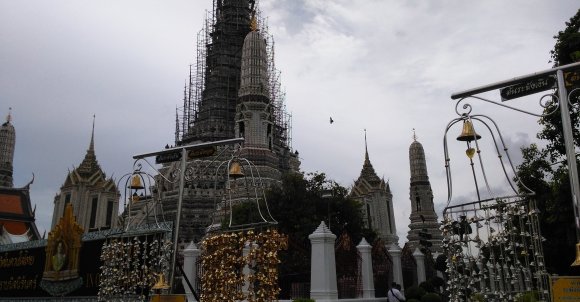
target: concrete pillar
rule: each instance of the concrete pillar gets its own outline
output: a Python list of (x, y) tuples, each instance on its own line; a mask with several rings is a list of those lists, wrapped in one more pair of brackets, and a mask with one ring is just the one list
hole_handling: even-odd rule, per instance
[(420, 248), (416, 248), (412, 255), (415, 259), (416, 263), (417, 271), (418, 284), (420, 284), (426, 280), (425, 259), (425, 255), (418, 249)]
[[(402, 268), (401, 257), (402, 249), (397, 245), (393, 243), (391, 246), (387, 247), (389, 253), (392, 259), (393, 267), (393, 281), (401, 285), (404, 289), (403, 279)], [(390, 284), (387, 285), (390, 287)]]
[(310, 298), (319, 301), (334, 301), (338, 299), (335, 256), (334, 245), (336, 237), (327, 227), (323, 221), (319, 226), (309, 237), (312, 246), (311, 251), (311, 281)]
[[(197, 268), (196, 266), (197, 260), (200, 254), (200, 251), (192, 241), (183, 251), (184, 259), (184, 271), (186, 276), (191, 284), (195, 288), (197, 279), (196, 272)], [(186, 295), (189, 302), (194, 301), (198, 301), (194, 297), (185, 279), (182, 279), (182, 283), (185, 290)]]
[(357, 248), (360, 254), (361, 260), (362, 282), (362, 298), (375, 298), (375, 293), (372, 262), (372, 257), (371, 253), (372, 247), (363, 237)]

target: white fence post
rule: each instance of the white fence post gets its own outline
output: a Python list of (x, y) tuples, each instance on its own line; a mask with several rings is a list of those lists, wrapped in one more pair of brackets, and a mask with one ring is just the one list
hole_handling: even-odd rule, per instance
[[(183, 251), (184, 259), (184, 269), (185, 275), (194, 288), (196, 284), (196, 269), (197, 271), (196, 263), (198, 258), (200, 254), (200, 250), (197, 247), (192, 241)], [(197, 301), (194, 297), (192, 292), (189, 287), (185, 279), (182, 280), (182, 281), (188, 301), (196, 302)]]
[(403, 277), (402, 272), (401, 255), (402, 251), (400, 247), (399, 246), (395, 244), (391, 244), (391, 246), (387, 248), (389, 253), (392, 258), (393, 266), (393, 281), (403, 286)]
[(357, 248), (360, 254), (361, 259), (362, 281), (362, 298), (375, 298), (375, 292), (373, 275), (372, 258), (371, 251), (372, 247), (363, 237)]
[(310, 298), (311, 298), (317, 301), (330, 301), (338, 299), (335, 256), (334, 245), (336, 237), (327, 227), (322, 221), (319, 226), (309, 237), (312, 246), (311, 257), (311, 279)]
[(416, 248), (412, 255), (415, 259), (417, 268), (417, 274), (418, 284), (420, 284), (426, 280), (425, 259), (425, 255), (418, 249), (420, 248)]

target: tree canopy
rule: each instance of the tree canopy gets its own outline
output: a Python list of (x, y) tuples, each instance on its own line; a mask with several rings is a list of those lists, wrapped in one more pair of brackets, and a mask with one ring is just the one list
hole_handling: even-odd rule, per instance
[[(294, 174), (283, 175), (281, 186), (272, 186), (266, 193), (266, 197), (271, 214), (278, 223), (277, 227), (279, 232), (286, 234), (289, 238), (289, 250), (281, 252), (282, 262), (280, 270), (282, 275), (293, 273), (310, 273), (310, 243), (308, 237), (323, 221), (337, 237), (344, 231), (348, 232), (354, 242), (358, 243), (364, 236), (369, 243), (374, 241), (376, 234), (364, 226), (360, 203), (348, 197), (348, 190), (326, 177), (325, 173)], [(256, 206), (250, 203), (244, 203), (233, 208), (234, 224), (241, 224), (250, 220)]]

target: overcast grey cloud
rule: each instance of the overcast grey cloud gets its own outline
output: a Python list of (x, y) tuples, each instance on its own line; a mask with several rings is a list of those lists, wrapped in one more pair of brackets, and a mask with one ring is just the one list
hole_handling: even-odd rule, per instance
[[(409, 180), (408, 151), (414, 128), (425, 150), (437, 208), (441, 209), (447, 200), (442, 140), (446, 125), (456, 115), (451, 93), (550, 68), (549, 53), (555, 43), (553, 37), (579, 8), (575, 0), (460, 1), (456, 0), (430, 1), (260, 0), (260, 6), (275, 40), (276, 64), (281, 71), (287, 107), (293, 116), (292, 146), (299, 151), (304, 171), (322, 171), (348, 188), (358, 176), (364, 160), (364, 129), (367, 129), (369, 155), (376, 172), (390, 182), (398, 215), (396, 221), (401, 243), (405, 241), (410, 209), (408, 194)], [(189, 65), (195, 62), (195, 38), (203, 23), (205, 12), (212, 4), (210, 0), (181, 1), (16, 1), (0, 0), (0, 115), (5, 116), (11, 106), (17, 135), (15, 162), (15, 186), (24, 185), (35, 173), (36, 179), (31, 189), (33, 203), (37, 205), (37, 221), (41, 231), (50, 227), (53, 198), (64, 181), (67, 171), (82, 161), (89, 144), (93, 113), (96, 117), (95, 138), (97, 159), (106, 173), (118, 177), (132, 170), (132, 155), (157, 150), (174, 141), (175, 107), (180, 106)], [(474, 112), (488, 115), (498, 122), (514, 160), (520, 161), (519, 147), (536, 141), (537, 119), (516, 112), (474, 101)], [(454, 182), (469, 179), (463, 146), (457, 145), (453, 154)], [(536, 112), (540, 110), (536, 98), (526, 97), (509, 103)], [(453, 195), (474, 199), (472, 183), (464, 182)], [(505, 188), (500, 177), (492, 177), (490, 187)], [(450, 142), (460, 133), (458, 127), (450, 136)], [(500, 170), (490, 167), (488, 173), (495, 175)], [(485, 94), (498, 101), (496, 92)], [(336, 121), (333, 125), (327, 123), (330, 116)]]

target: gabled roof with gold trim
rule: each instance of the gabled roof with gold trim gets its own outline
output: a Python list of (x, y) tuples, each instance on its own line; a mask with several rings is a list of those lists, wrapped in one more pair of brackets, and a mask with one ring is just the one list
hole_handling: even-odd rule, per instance
[(112, 178), (106, 178), (106, 174), (102, 170), (96, 158), (94, 147), (94, 123), (93, 126), (93, 130), (89, 147), (83, 160), (79, 166), (68, 173), (62, 188), (73, 186), (83, 183), (88, 186), (100, 189), (106, 191), (117, 191), (116, 185)]
[(366, 146), (366, 134), (365, 137), (365, 158), (361, 172), (359, 178), (355, 182), (353, 187), (351, 191), (351, 196), (360, 196), (368, 194), (374, 191), (379, 191), (387, 193), (390, 193), (390, 187), (388, 183), (383, 178), (379, 178), (374, 169), (369, 159), (368, 150)]

